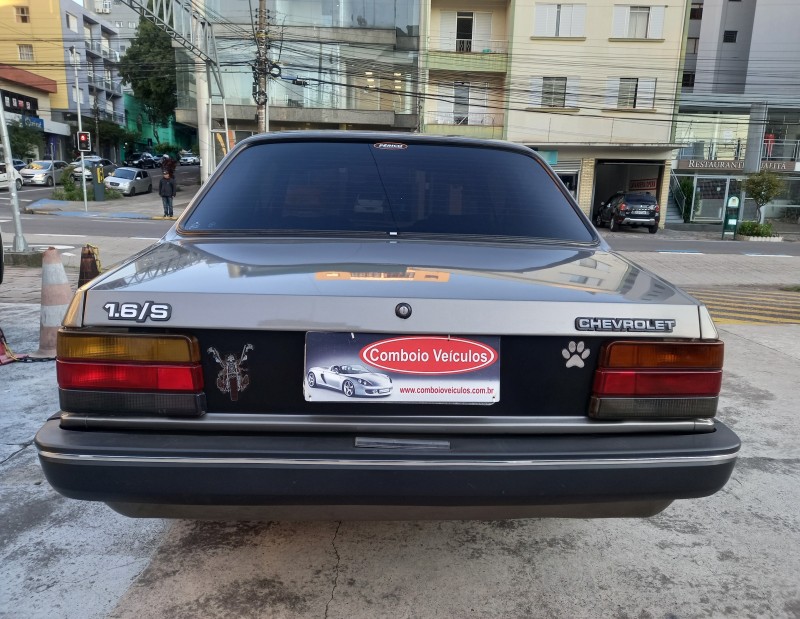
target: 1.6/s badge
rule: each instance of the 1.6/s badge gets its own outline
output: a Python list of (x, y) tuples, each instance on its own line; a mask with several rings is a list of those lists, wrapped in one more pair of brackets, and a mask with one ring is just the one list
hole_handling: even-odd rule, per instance
[(152, 301), (145, 301), (144, 303), (128, 302), (123, 303), (113, 302), (109, 302), (103, 305), (103, 309), (107, 312), (109, 320), (132, 321), (143, 323), (148, 320), (155, 321), (168, 321), (171, 317), (172, 308), (170, 304), (162, 303), (156, 303)]

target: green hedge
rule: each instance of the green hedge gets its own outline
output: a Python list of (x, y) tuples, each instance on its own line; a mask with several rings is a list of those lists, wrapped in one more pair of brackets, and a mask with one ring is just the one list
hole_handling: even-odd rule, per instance
[(755, 221), (742, 221), (738, 227), (737, 234), (745, 236), (762, 237), (769, 237), (773, 236), (773, 229), (770, 223), (761, 224)]

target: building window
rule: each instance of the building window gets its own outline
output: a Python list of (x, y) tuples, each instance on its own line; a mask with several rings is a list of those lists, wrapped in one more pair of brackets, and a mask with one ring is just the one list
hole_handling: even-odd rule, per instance
[(26, 6), (15, 6), (16, 23), (30, 23), (30, 19), (29, 8)]
[(586, 4), (537, 4), (535, 8), (534, 36), (551, 37), (583, 37), (585, 33), (585, 24)]
[(687, 45), (686, 54), (697, 54), (699, 46), (699, 38), (695, 37), (688, 37), (687, 40)]
[(137, 27), (137, 23), (133, 21), (129, 21), (128, 24), (128, 28), (132, 29), (136, 29)]
[(613, 109), (654, 109), (655, 97), (656, 78), (610, 78), (606, 98), (606, 107)]
[(78, 33), (78, 25), (77, 18), (73, 15), (66, 13), (66, 20), (67, 28), (72, 31)]
[(115, 21), (114, 24), (116, 28), (123, 28), (123, 22), (121, 21)]
[(534, 77), (531, 82), (530, 103), (531, 107), (578, 109), (578, 103), (579, 79), (570, 77)]
[(737, 39), (738, 31), (728, 30), (724, 31), (723, 40), (724, 43), (735, 43)]
[(690, 10), (690, 20), (701, 20), (703, 13), (703, 3), (692, 3)]
[(73, 102), (77, 102), (80, 100), (82, 104), (83, 102), (82, 92), (77, 86), (73, 85), (72, 92), (72, 98)]
[(665, 6), (616, 5), (614, 8), (612, 34), (612, 38), (645, 39), (662, 39), (665, 14)]
[(693, 88), (695, 84), (695, 72), (685, 71), (682, 77), (682, 87), (689, 88)]
[(477, 52), (492, 51), (491, 31), (492, 19), (492, 14), (487, 12), (456, 11), (441, 11), (440, 22), (441, 49), (448, 51), (465, 52)]
[(542, 107), (555, 108), (562, 108), (566, 106), (566, 101), (567, 77), (544, 77), (542, 83)]
[(24, 61), (34, 61), (34, 55), (33, 46), (30, 44), (21, 44), (17, 46), (18, 48), (18, 56), (19, 60)]

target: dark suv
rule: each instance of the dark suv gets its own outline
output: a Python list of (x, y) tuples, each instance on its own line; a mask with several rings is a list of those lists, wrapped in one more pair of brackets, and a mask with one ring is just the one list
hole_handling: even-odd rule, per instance
[(608, 225), (611, 231), (617, 231), (620, 225), (645, 226), (652, 235), (658, 231), (660, 216), (660, 207), (655, 197), (649, 193), (633, 192), (618, 192), (601, 204), (594, 218), (595, 225), (599, 228)]
[(132, 152), (125, 161), (124, 164), (129, 167), (146, 168), (153, 169), (157, 167), (156, 161), (152, 154), (146, 153)]

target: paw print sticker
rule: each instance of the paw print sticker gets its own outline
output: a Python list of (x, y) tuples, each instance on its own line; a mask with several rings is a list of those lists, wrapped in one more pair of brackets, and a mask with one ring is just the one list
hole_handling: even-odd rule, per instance
[(562, 349), (562, 355), (566, 360), (566, 367), (569, 368), (573, 367), (584, 368), (584, 361), (590, 354), (590, 350), (586, 348), (583, 341), (576, 342), (570, 341), (567, 348)]

